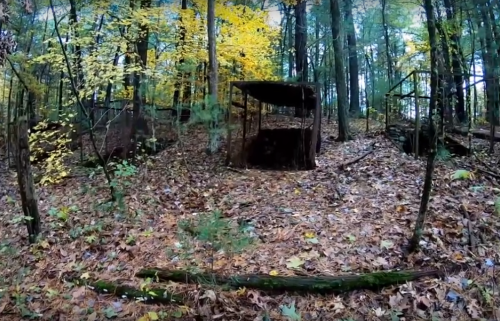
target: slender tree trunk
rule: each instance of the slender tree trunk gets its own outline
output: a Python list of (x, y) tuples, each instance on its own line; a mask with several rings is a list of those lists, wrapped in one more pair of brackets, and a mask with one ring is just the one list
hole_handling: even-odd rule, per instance
[[(78, 89), (82, 89), (84, 86), (84, 77), (82, 63), (82, 52), (81, 47), (77, 42), (74, 47), (75, 61), (76, 70), (75, 77), (75, 83)], [(78, 23), (77, 10), (77, 5), (75, 0), (69, 0), (70, 6), (70, 10), (69, 17), (70, 25), (74, 25)], [(74, 37), (76, 38), (80, 37), (77, 31), (75, 31), (79, 29), (77, 27), (73, 26), (74, 33)], [(84, 102), (86, 97), (82, 97), (82, 99)]]
[[(177, 78), (174, 85), (173, 103), (172, 107), (178, 111), (177, 115), (181, 115), (179, 106), (181, 90), (183, 83), (183, 78), (190, 78), (189, 74), (186, 74), (180, 70), (185, 62), (184, 56), (181, 56), (178, 62), (177, 66), (178, 70), (177, 74)], [(178, 50), (183, 53), (185, 52), (186, 30), (182, 16), (179, 19), (180, 23), (179, 40), (176, 45)], [(190, 97), (190, 93), (191, 89), (189, 83), (187, 82), (183, 85), (189, 88), (184, 88), (183, 93), (183, 101), (189, 103)], [(187, 10), (187, 0), (181, 0), (181, 8), (183, 11)], [(188, 97), (184, 96), (188, 95)], [(184, 106), (181, 107), (184, 108)]]
[[(499, 125), (498, 114), (498, 73), (498, 55), (497, 48), (498, 48), (493, 35), (492, 22), (488, 14), (487, 1), (485, 0), (481, 0), (478, 4), (478, 10), (479, 16), (482, 20), (483, 24), (482, 33), (484, 35), (485, 53), (484, 58), (486, 59), (483, 66), (486, 80), (487, 112), (490, 123), (496, 126)], [(490, 151), (493, 147), (493, 144), (490, 145)]]
[(208, 0), (207, 22), (208, 42), (209, 63), (208, 68), (209, 95), (216, 101), (217, 97), (218, 83), (218, 72), (216, 48), (215, 29), (215, 0)]
[(291, 7), (287, 7), (287, 29), (288, 33), (287, 36), (288, 40), (287, 44), (288, 48), (288, 78), (291, 79), (293, 78), (294, 62), (294, 57), (293, 50), (295, 45), (294, 44), (293, 32), (292, 25), (292, 7), (290, 6)]
[(418, 249), (419, 244), (423, 231), (426, 219), (432, 186), (433, 175), (435, 164), (435, 160), (437, 153), (437, 134), (435, 129), (434, 118), (436, 111), (437, 101), (439, 98), (439, 68), (438, 61), (440, 60), (438, 46), (438, 42), (435, 23), (434, 10), (432, 0), (424, 0), (424, 5), (427, 21), (427, 27), (429, 35), (429, 42), (431, 49), (431, 96), (429, 106), (429, 130), (430, 150), (428, 156), (424, 183), (418, 216), (416, 222), (414, 232), (409, 245), (409, 249), (410, 253)]
[[(447, 97), (451, 98), (451, 90), (453, 83), (452, 68), (450, 56), (450, 49), (449, 49), (447, 32), (442, 24), (440, 11), (437, 7), (437, 14), (438, 18), (435, 22), (436, 31), (438, 32), (442, 48), (442, 52), (444, 64), (443, 69), (443, 74), (439, 76), (445, 80), (445, 88), (444, 88)], [(453, 124), (453, 111), (450, 99), (446, 99), (444, 102), (445, 107), (443, 111), (444, 118), (443, 122), (445, 119), (447, 124)]]
[[(208, 47), (209, 60), (208, 65), (208, 81), (209, 85), (208, 88), (211, 102), (210, 103), (210, 108), (218, 108), (217, 104), (218, 84), (218, 71), (216, 47), (215, 28), (215, 0), (208, 0), (207, 19)], [(218, 147), (218, 138), (215, 133), (210, 132), (210, 141), (209, 143), (210, 145), (207, 151), (209, 154), (216, 151)], [(217, 119), (213, 119), (214, 123), (211, 125), (214, 127), (218, 126)]]
[(394, 77), (393, 68), (393, 63), (390, 48), (389, 34), (387, 20), (386, 16), (387, 14), (387, 0), (381, 0), (382, 10), (382, 21), (384, 33), (385, 49), (386, 53), (387, 65), (387, 72), (389, 87), (391, 87), (393, 82)]
[(31, 169), (30, 158), (30, 152), (28, 136), (28, 122), (26, 116), (21, 116), (14, 128), (13, 142), (12, 146), (15, 146), (16, 164), (18, 184), (21, 197), (22, 207), (25, 218), (25, 222), (27, 227), (29, 241), (31, 244), (35, 243), (38, 236), (41, 230), (41, 221), (38, 208), (33, 177)]
[[(297, 77), (299, 82), (307, 82), (308, 80), (307, 46), (307, 28), (306, 5), (306, 0), (298, 0), (298, 3), (294, 6), (295, 20), (295, 59), (296, 57), (295, 65)], [(299, 105), (295, 107), (295, 117), (304, 117), (306, 112), (304, 108), (303, 104), (299, 104)]]
[(463, 123), (467, 121), (467, 114), (465, 109), (464, 84), (463, 68), (462, 63), (464, 60), (462, 49), (460, 45), (460, 36), (458, 32), (460, 29), (456, 19), (456, 13), (455, 4), (450, 0), (444, 0), (444, 3), (446, 12), (447, 22), (452, 26), (450, 35), (450, 42), (452, 61), (452, 66), (456, 100), (455, 111), (457, 118), (460, 123)]
[(295, 20), (295, 43), (296, 73), (299, 81), (305, 82), (308, 81), (308, 74), (307, 53), (306, 49), (307, 41), (307, 29), (306, 6), (306, 1), (302, 0), (299, 0), (297, 5), (294, 6)]
[(315, 41), (314, 58), (313, 82), (318, 82), (319, 78), (319, 65), (320, 45), (320, 38), (319, 40), (320, 32), (320, 25), (318, 17), (316, 15), (315, 20)]
[[(135, 71), (133, 75), (133, 103), (132, 124), (130, 134), (130, 145), (126, 152), (135, 157), (137, 151), (138, 143), (145, 143), (145, 139), (149, 132), (148, 126), (141, 114), (142, 110), (143, 98), (141, 87), (141, 72)], [(139, 31), (140, 36), (137, 41), (136, 45), (138, 58), (142, 69), (145, 69), (147, 65), (147, 55), (149, 40), (149, 26), (145, 24), (140, 24)], [(143, 10), (151, 7), (151, 0), (141, 0), (140, 6)]]
[(347, 113), (348, 104), (347, 93), (347, 85), (344, 70), (343, 39), (341, 27), (342, 23), (340, 9), (339, 0), (330, 0), (332, 23), (332, 29), (333, 45), (335, 68), (335, 74), (338, 108), (339, 135), (338, 140), (343, 142), (350, 139), (349, 128)]
[(359, 68), (357, 50), (357, 43), (352, 11), (353, 4), (353, 0), (344, 0), (345, 7), (345, 13), (347, 41), (348, 50), (349, 74), (350, 102), (350, 106), (349, 110), (351, 115), (355, 116), (359, 116), (361, 111), (360, 109), (359, 88)]

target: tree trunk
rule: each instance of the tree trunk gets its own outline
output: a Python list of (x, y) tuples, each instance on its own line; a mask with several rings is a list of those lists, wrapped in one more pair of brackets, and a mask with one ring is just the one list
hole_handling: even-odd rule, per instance
[(38, 208), (33, 177), (31, 169), (30, 158), (30, 152), (28, 134), (28, 124), (26, 116), (21, 116), (18, 121), (18, 124), (14, 126), (13, 135), (13, 142), (12, 146), (16, 147), (15, 153), (18, 184), (21, 198), (23, 212), (25, 217), (25, 221), (27, 228), (29, 241), (31, 244), (36, 242), (36, 240), (41, 230), (41, 225), (40, 216)]
[(424, 0), (424, 5), (427, 21), (427, 27), (429, 35), (429, 42), (431, 50), (431, 94), (429, 106), (429, 146), (430, 150), (428, 154), (426, 170), (419, 211), (415, 226), (413, 235), (410, 241), (409, 248), (410, 253), (417, 250), (420, 242), (423, 231), (427, 213), (430, 196), (432, 189), (432, 181), (435, 164), (435, 160), (437, 153), (437, 134), (435, 129), (434, 118), (436, 112), (437, 100), (444, 97), (439, 97), (439, 75), (440, 69), (438, 64), (439, 58), (438, 41), (436, 31), (434, 12), (432, 0)]
[(499, 125), (498, 114), (498, 82), (497, 78), (498, 72), (498, 60), (497, 45), (493, 36), (492, 23), (488, 14), (487, 1), (481, 0), (478, 4), (478, 20), (482, 20), (483, 24), (481, 33), (479, 34), (484, 36), (485, 52), (483, 64), (485, 77), (487, 104), (487, 110), (489, 122), (495, 126)]
[(359, 68), (357, 51), (357, 47), (356, 36), (353, 19), (352, 10), (353, 4), (353, 0), (344, 0), (345, 8), (344, 6), (345, 12), (346, 28), (348, 52), (349, 72), (350, 105), (349, 110), (351, 115), (357, 117), (360, 115), (359, 81)]
[(453, 78), (454, 82), (456, 99), (455, 113), (459, 122), (463, 123), (467, 121), (467, 115), (465, 107), (464, 86), (464, 80), (462, 63), (464, 59), (463, 53), (460, 44), (460, 36), (458, 32), (460, 29), (456, 21), (456, 13), (455, 4), (450, 0), (444, 0), (444, 4), (446, 12), (447, 21), (451, 26), (450, 42), (452, 61)]
[(342, 21), (341, 20), (341, 15), (339, 1), (341, 0), (330, 0), (332, 23), (332, 29), (333, 45), (335, 68), (335, 74), (337, 97), (338, 106), (337, 107), (338, 111), (339, 133), (338, 140), (343, 142), (350, 139), (349, 128), (347, 113), (347, 107), (348, 103), (347, 94), (347, 88), (346, 79), (344, 71), (343, 39), (341, 28)]
[(292, 8), (291, 6), (286, 8), (287, 12), (286, 10), (287, 20), (287, 28), (288, 34), (287, 32), (288, 43), (287, 41), (288, 49), (288, 78), (291, 79), (293, 78), (294, 62), (294, 57), (293, 53), (294, 45), (293, 33), (292, 24), (292, 14), (291, 12)]
[[(190, 74), (185, 73), (180, 70), (185, 62), (184, 56), (181, 56), (178, 62), (177, 66), (178, 70), (177, 74), (177, 78), (174, 85), (173, 103), (172, 107), (177, 111), (177, 116), (181, 115), (180, 109), (184, 108), (184, 105), (190, 103), (190, 99), (191, 87), (189, 81)], [(179, 40), (176, 45), (177, 50), (183, 53), (185, 52), (186, 30), (181, 16), (180, 21)], [(183, 96), (182, 99), (183, 103), (181, 107), (179, 104), (180, 100), (181, 89), (183, 85), (183, 79), (185, 78), (189, 79), (184, 84)], [(187, 10), (187, 0), (181, 0), (181, 8), (183, 11)]]
[[(132, 124), (130, 132), (130, 146), (125, 150), (133, 157), (135, 157), (139, 143), (144, 144), (146, 140), (147, 135), (149, 135), (149, 129), (147, 124), (142, 115), (142, 109), (143, 97), (141, 89), (141, 73), (135, 70), (133, 77), (133, 105)], [(139, 31), (140, 36), (137, 41), (136, 45), (139, 61), (142, 68), (146, 68), (147, 64), (147, 55), (149, 40), (149, 28), (147, 24), (140, 24)], [(151, 0), (141, 0), (141, 9), (146, 9), (151, 7)]]
[[(84, 87), (84, 76), (82, 64), (82, 50), (80, 45), (76, 42), (74, 49), (75, 60), (74, 60), (76, 71), (74, 78), (75, 83), (77, 88), (81, 91)], [(70, 6), (70, 10), (69, 17), (70, 25), (76, 24), (78, 22), (77, 13), (77, 6), (75, 0), (69, 0)], [(74, 33), (74, 37), (76, 38), (80, 37), (77, 31), (79, 27), (73, 27)], [(82, 95), (81, 99), (85, 107), (88, 108), (86, 101), (86, 97)], [(88, 110), (91, 119), (93, 119), (92, 114), (90, 110)]]
[[(208, 91), (210, 98), (210, 108), (218, 108), (217, 104), (218, 84), (218, 72), (216, 48), (215, 27), (215, 0), (208, 0), (207, 17), (208, 48), (209, 61), (208, 64)], [(209, 131), (210, 140), (209, 141), (209, 148), (207, 148), (207, 153), (210, 154), (214, 152), (218, 149), (218, 138), (214, 132)], [(210, 125), (214, 127), (218, 126), (217, 119), (212, 119), (214, 123)]]
[(215, 102), (217, 99), (218, 84), (217, 63), (216, 47), (215, 30), (215, 0), (208, 0), (207, 22), (208, 42), (208, 49), (209, 57), (208, 72), (209, 94)]
[(390, 49), (389, 33), (388, 28), (386, 16), (387, 14), (387, 0), (381, 0), (382, 10), (382, 21), (384, 33), (384, 37), (386, 53), (387, 65), (387, 74), (388, 78), (389, 88), (392, 87), (393, 80), (394, 76), (393, 69), (393, 63), (391, 54)]
[(313, 79), (314, 83), (319, 81), (319, 70), (320, 58), (319, 60), (320, 52), (320, 23), (318, 18), (316, 15), (315, 20), (315, 37), (314, 58)]
[(453, 124), (453, 111), (452, 106), (450, 102), (451, 94), (451, 89), (453, 84), (452, 69), (451, 61), (450, 56), (450, 49), (449, 49), (447, 32), (443, 26), (441, 20), (441, 14), (438, 8), (437, 13), (438, 18), (435, 22), (435, 27), (441, 41), (443, 60), (443, 73), (439, 76), (444, 79), (445, 85), (445, 91), (447, 99), (444, 100), (444, 108), (443, 113), (444, 117), (443, 122), (445, 119), (448, 124)]
[[(307, 46), (307, 28), (306, 5), (306, 0), (298, 0), (297, 4), (294, 6), (295, 22), (295, 64), (297, 79), (297, 81), (302, 82), (307, 82), (308, 80)], [(295, 117), (305, 117), (306, 111), (302, 103), (295, 107)]]

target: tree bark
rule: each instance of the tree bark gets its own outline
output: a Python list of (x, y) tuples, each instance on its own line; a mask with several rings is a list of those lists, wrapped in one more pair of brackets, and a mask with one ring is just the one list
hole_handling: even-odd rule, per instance
[[(297, 81), (302, 82), (307, 82), (308, 80), (307, 46), (307, 27), (306, 4), (306, 0), (298, 0), (297, 4), (294, 6), (295, 22), (295, 57), (296, 59), (295, 64), (297, 79)], [(306, 112), (303, 103), (295, 107), (295, 117), (304, 117)]]
[(333, 45), (335, 68), (335, 74), (337, 97), (338, 106), (337, 107), (338, 111), (339, 133), (338, 140), (342, 142), (346, 141), (350, 139), (349, 128), (347, 113), (347, 107), (348, 103), (347, 94), (347, 88), (344, 64), (343, 45), (343, 39), (341, 27), (341, 17), (339, 0), (330, 0), (332, 23), (332, 29)]
[(386, 15), (387, 15), (387, 0), (381, 0), (382, 10), (382, 21), (384, 33), (384, 37), (386, 53), (387, 65), (387, 73), (389, 85), (389, 89), (392, 85), (394, 79), (393, 64), (390, 48), (389, 34)]
[(482, 30), (479, 34), (483, 35), (485, 47), (484, 49), (485, 53), (483, 56), (483, 63), (485, 79), (487, 100), (487, 106), (488, 118), (491, 124), (499, 125), (498, 114), (498, 82), (497, 78), (498, 72), (498, 60), (497, 45), (493, 36), (492, 23), (488, 14), (487, 1), (482, 0), (478, 2), (478, 21), (483, 21)]
[(216, 99), (217, 91), (218, 87), (217, 60), (216, 48), (215, 29), (215, 0), (208, 0), (207, 22), (208, 42), (208, 48), (209, 58), (208, 71), (209, 95), (211, 95), (213, 99)]
[[(146, 137), (149, 133), (148, 124), (142, 116), (142, 112), (143, 96), (141, 92), (141, 73), (135, 70), (133, 77), (133, 105), (132, 124), (130, 133), (129, 148), (127, 148), (127, 152), (133, 157), (135, 157), (138, 147), (138, 143), (145, 144)], [(149, 26), (146, 24), (141, 24), (139, 28), (139, 37), (136, 44), (137, 51), (139, 62), (142, 68), (145, 69), (147, 65), (147, 58), (149, 39)], [(151, 0), (141, 0), (140, 6), (143, 10), (151, 7)]]
[(292, 7), (290, 6), (286, 8), (287, 24), (287, 36), (288, 42), (287, 40), (288, 52), (288, 78), (291, 79), (293, 78), (294, 62), (294, 57), (293, 53), (294, 45), (293, 33), (292, 24)]
[(173, 303), (178, 304), (182, 303), (186, 300), (183, 296), (170, 292), (162, 288), (149, 288), (145, 289), (143, 288), (139, 289), (124, 285), (119, 285), (108, 282), (102, 280), (94, 281), (82, 278), (69, 277), (65, 280), (79, 286), (85, 286), (97, 293), (102, 294), (112, 294), (121, 299), (127, 299), (150, 304), (160, 303), (163, 304), (169, 304)]
[[(173, 103), (172, 108), (177, 109), (177, 115), (180, 116), (181, 114), (180, 109), (186, 108), (186, 105), (190, 105), (191, 87), (189, 79), (190, 77), (190, 73), (179, 71), (177, 73), (177, 78), (174, 85)], [(185, 51), (186, 33), (186, 29), (183, 22), (182, 17), (179, 19), (180, 23), (179, 40), (176, 45), (177, 49), (184, 53)], [(187, 0), (181, 0), (181, 7), (182, 11), (187, 10)], [(181, 56), (178, 62), (178, 68), (180, 69), (185, 62), (184, 56)], [(179, 105), (181, 93), (181, 90), (184, 85), (184, 89), (182, 91), (183, 95), (182, 100), (183, 103), (182, 106)], [(186, 81), (184, 82), (184, 78)]]
[(22, 206), (28, 233), (28, 239), (31, 244), (35, 243), (38, 236), (41, 230), (41, 222), (37, 202), (33, 177), (31, 169), (30, 158), (30, 152), (28, 134), (28, 124), (26, 116), (21, 116), (18, 122), (14, 129), (13, 142), (12, 146), (15, 146), (16, 164), (18, 184), (21, 198)]
[[(407, 282), (428, 276), (433, 277), (437, 277), (444, 275), (444, 271), (434, 269), (425, 271), (388, 271), (376, 272), (358, 275), (324, 276), (280, 276), (258, 275), (242, 275), (226, 276), (210, 273), (191, 273), (187, 271), (158, 269), (144, 269), (138, 272), (135, 276), (141, 278), (153, 278), (163, 281), (170, 281), (183, 283), (187, 282), (190, 283), (217, 285), (227, 286), (231, 288), (242, 288), (257, 289), (265, 291), (322, 293), (320, 294), (333, 293), (343, 293), (355, 290), (364, 289), (379, 289), (385, 286)], [(445, 272), (454, 271), (461, 270), (460, 266), (452, 266)]]
[[(209, 59), (208, 64), (208, 91), (210, 98), (210, 109), (218, 108), (217, 102), (218, 86), (218, 71), (216, 47), (215, 28), (215, 0), (208, 0), (207, 15), (208, 50)], [(218, 138), (215, 133), (209, 130), (209, 146), (206, 151), (209, 155), (218, 149)], [(214, 128), (218, 126), (217, 119), (212, 119), (210, 126)]]
[(462, 63), (464, 61), (463, 52), (460, 45), (460, 36), (458, 32), (459, 26), (456, 21), (456, 13), (455, 4), (450, 0), (444, 0), (444, 4), (446, 12), (447, 22), (452, 25), (452, 31), (449, 37), (451, 50), (452, 62), (453, 78), (454, 82), (456, 99), (457, 99), (455, 107), (455, 113), (459, 122), (462, 123), (466, 122), (468, 118), (467, 115), (465, 105), (463, 68)]
[[(435, 23), (436, 30), (440, 37), (440, 42), (442, 46), (443, 64), (443, 74), (440, 75), (441, 78), (445, 80), (445, 90), (447, 98), (451, 98), (451, 89), (453, 84), (452, 67), (450, 56), (450, 49), (449, 49), (447, 32), (442, 24), (440, 12), (438, 8), (437, 13), (438, 18)], [(443, 124), (445, 119), (447, 124), (453, 124), (453, 109), (451, 104), (450, 99), (444, 99), (444, 108), (443, 113), (444, 117)]]
[(348, 50), (349, 78), (350, 100), (350, 105), (349, 110), (351, 115), (358, 117), (360, 114), (359, 75), (359, 68), (357, 50), (357, 43), (352, 11), (353, 4), (353, 0), (344, 0), (345, 17), (347, 30), (346, 29)]
[(436, 114), (436, 110), (439, 88), (439, 67), (438, 63), (439, 55), (438, 43), (434, 13), (434, 8), (432, 0), (424, 0), (424, 5), (427, 21), (427, 27), (429, 35), (429, 42), (431, 50), (431, 96), (429, 106), (429, 146), (430, 150), (428, 154), (424, 183), (418, 216), (416, 222), (413, 235), (409, 244), (409, 253), (413, 252), (417, 250), (421, 239), (426, 219), (432, 186), (432, 182), (437, 152), (437, 134), (435, 129), (434, 118)]

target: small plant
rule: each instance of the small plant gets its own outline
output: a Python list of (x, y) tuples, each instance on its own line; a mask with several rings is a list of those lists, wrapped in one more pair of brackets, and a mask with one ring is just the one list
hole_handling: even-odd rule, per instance
[(130, 177), (134, 176), (137, 172), (137, 168), (132, 164), (131, 164), (125, 160), (115, 164), (116, 168), (114, 172), (115, 176), (111, 183), (111, 185), (115, 191), (114, 196), (119, 209), (125, 212), (126, 206), (124, 199), (125, 193), (126, 188), (130, 187), (132, 184), (129, 179)]
[(204, 248), (207, 249), (208, 258), (212, 265), (213, 270), (214, 256), (218, 252), (229, 254), (241, 252), (244, 248), (251, 244), (252, 239), (248, 234), (248, 228), (239, 226), (236, 227), (229, 221), (223, 217), (220, 211), (212, 211), (214, 212), (198, 215), (194, 220), (184, 220), (179, 223), (179, 227), (180, 231), (179, 236), (180, 242), (177, 247), (178, 250), (185, 250), (184, 256), (189, 259), (194, 247), (191, 243), (193, 238), (202, 243)]
[(95, 234), (91, 234), (91, 235), (86, 236), (85, 241), (86, 243), (91, 244), (96, 244), (98, 240), (98, 238)]
[(79, 209), (77, 207), (73, 205), (74, 206), (64, 206), (59, 209), (53, 207), (49, 209), (48, 214), (53, 217), (55, 217), (60, 220), (64, 222), (68, 221), (70, 213), (75, 212)]
[(136, 241), (136, 239), (134, 235), (129, 234), (126, 239), (125, 242), (128, 245), (135, 245)]
[[(118, 177), (130, 177), (136, 174), (137, 173), (137, 169), (134, 165), (129, 163), (125, 160), (123, 162), (119, 163), (116, 164), (115, 176)], [(129, 182), (125, 182), (126, 187), (127, 186), (131, 186)]]
[(100, 234), (98, 233), (102, 232), (103, 228), (102, 224), (98, 222), (94, 225), (87, 225), (83, 227), (79, 226), (74, 227), (69, 231), (69, 235), (72, 239), (76, 239), (83, 235), (91, 235), (95, 233)]
[(204, 104), (194, 104), (192, 108), (192, 123), (200, 123), (204, 125), (208, 133), (209, 139), (207, 150), (209, 153), (213, 153), (217, 151), (219, 147), (221, 138), (226, 131), (226, 129), (221, 126), (224, 114), (224, 111), (220, 107), (216, 100), (214, 101), (213, 97), (206, 97)]
[(446, 161), (450, 160), (452, 156), (451, 152), (442, 145), (438, 145), (436, 158), (437, 158), (438, 161)]

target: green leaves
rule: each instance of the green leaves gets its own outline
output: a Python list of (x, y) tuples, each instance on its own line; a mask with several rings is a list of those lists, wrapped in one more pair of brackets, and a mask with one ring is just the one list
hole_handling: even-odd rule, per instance
[(280, 307), (282, 315), (286, 317), (291, 321), (301, 321), (301, 315), (298, 313), (297, 312), (295, 306), (295, 302), (291, 302), (290, 306), (285, 305), (281, 305)]
[(452, 180), (462, 180), (473, 179), (474, 177), (473, 173), (469, 171), (463, 169), (459, 169), (461, 170), (458, 170), (451, 175)]
[(295, 269), (298, 268), (304, 264), (304, 261), (299, 258), (295, 256), (293, 256), (287, 260), (288, 263), (286, 264), (287, 268), (291, 269)]
[(382, 240), (380, 246), (381, 249), (388, 249), (392, 248), (394, 244), (393, 243), (392, 241), (388, 240)]
[(497, 197), (494, 203), (495, 213), (496, 215), (500, 215), (500, 197)]

